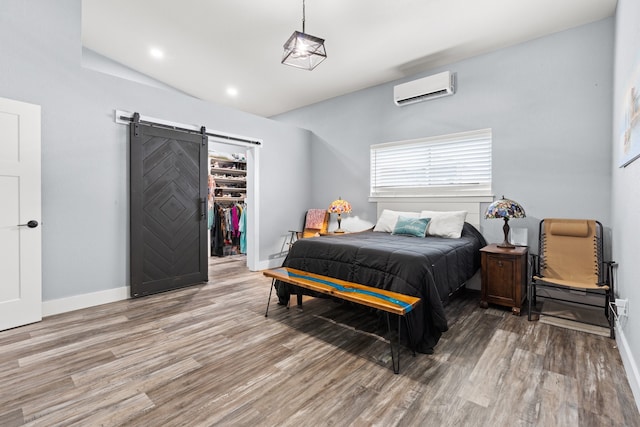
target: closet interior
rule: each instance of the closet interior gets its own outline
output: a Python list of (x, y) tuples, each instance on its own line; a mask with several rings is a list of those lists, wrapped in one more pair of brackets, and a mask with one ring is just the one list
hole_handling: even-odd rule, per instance
[(247, 164), (245, 152), (229, 152), (219, 148), (218, 144), (210, 145), (208, 153), (209, 170), (208, 183), (208, 226), (210, 233), (210, 255), (219, 257), (231, 255), (246, 254), (246, 204)]

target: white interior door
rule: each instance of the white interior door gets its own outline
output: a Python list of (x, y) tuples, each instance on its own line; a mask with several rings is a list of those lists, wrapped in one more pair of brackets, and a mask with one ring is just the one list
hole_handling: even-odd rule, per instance
[(41, 149), (40, 106), (7, 99), (0, 98), (0, 302), (0, 331), (38, 321), (42, 319), (41, 261), (41, 228), (39, 223), (41, 215)]

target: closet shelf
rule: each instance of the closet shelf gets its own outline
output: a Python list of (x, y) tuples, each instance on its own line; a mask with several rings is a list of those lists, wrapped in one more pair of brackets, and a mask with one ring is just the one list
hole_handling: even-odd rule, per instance
[(227, 197), (223, 196), (219, 197), (215, 197), (215, 201), (216, 203), (235, 202), (243, 202), (246, 198), (246, 194), (245, 196), (239, 197)]
[(213, 178), (216, 182), (217, 183), (219, 182), (232, 183), (246, 184), (246, 180), (243, 176), (243, 178), (225, 177), (215, 176), (214, 174)]
[(211, 167), (210, 172), (213, 174), (218, 173), (229, 174), (246, 175), (247, 171), (242, 169), (238, 169), (228, 168), (219, 167), (215, 168), (216, 167)]
[(210, 173), (215, 181), (214, 194), (214, 201), (220, 203), (227, 203), (244, 202), (246, 198), (246, 161), (234, 160), (213, 157), (209, 156)]
[(207, 157), (212, 160), (212, 161), (224, 163), (231, 163), (246, 164), (246, 160), (239, 160), (233, 159), (226, 157), (218, 157), (210, 155)]
[(213, 188), (216, 190), (226, 191), (235, 192), (242, 192), (244, 193), (246, 189), (245, 187), (231, 187), (221, 186), (217, 186)]

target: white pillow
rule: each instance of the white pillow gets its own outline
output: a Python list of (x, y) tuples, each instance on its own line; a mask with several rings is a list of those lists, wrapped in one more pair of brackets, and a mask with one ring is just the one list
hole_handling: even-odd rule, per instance
[(419, 214), (421, 218), (431, 218), (427, 230), (427, 236), (435, 236), (447, 238), (460, 238), (463, 226), (466, 218), (467, 212), (465, 211), (423, 211)]
[(373, 231), (378, 232), (388, 232), (390, 233), (394, 230), (398, 217), (401, 216), (412, 218), (419, 218), (421, 213), (415, 212), (409, 212), (395, 211), (387, 209), (384, 209), (380, 215), (376, 224)]

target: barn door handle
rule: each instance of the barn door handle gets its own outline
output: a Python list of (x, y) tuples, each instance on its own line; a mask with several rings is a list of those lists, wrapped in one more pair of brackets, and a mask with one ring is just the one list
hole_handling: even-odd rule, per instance
[(206, 205), (207, 201), (206, 198), (202, 198), (200, 199), (201, 211), (200, 215), (202, 219), (203, 218), (206, 216), (207, 210)]
[(35, 228), (39, 225), (38, 221), (34, 220), (31, 220), (26, 223), (28, 224), (18, 224), (18, 226), (25, 226), (31, 228)]

